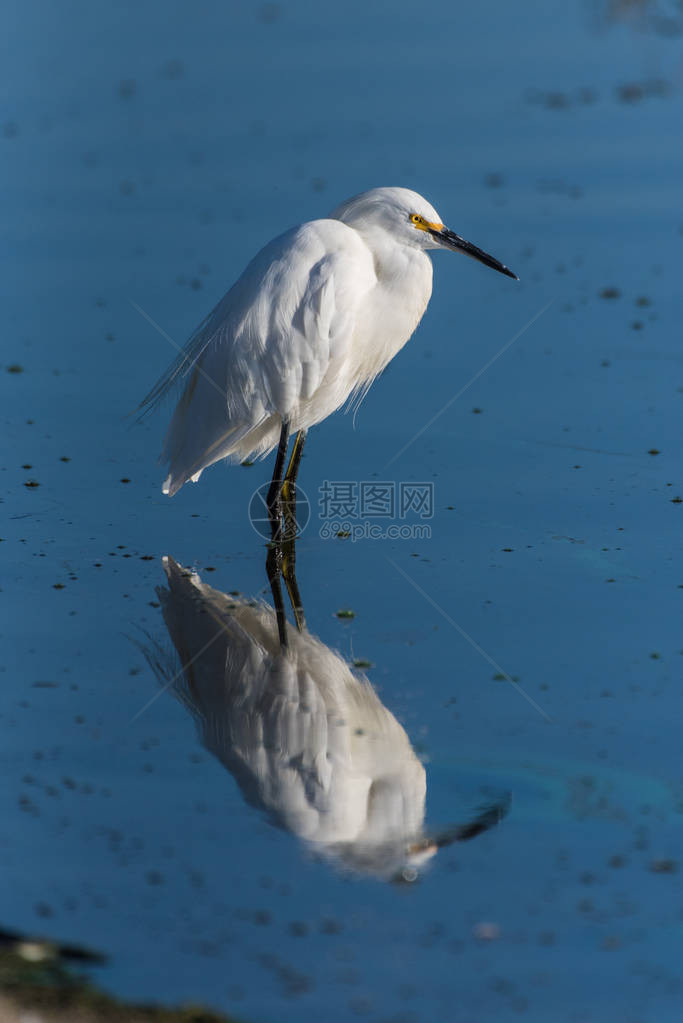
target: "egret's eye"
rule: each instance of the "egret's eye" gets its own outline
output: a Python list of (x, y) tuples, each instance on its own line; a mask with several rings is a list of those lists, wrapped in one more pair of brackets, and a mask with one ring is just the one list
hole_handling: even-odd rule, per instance
[(421, 224), (423, 219), (420, 215), (414, 214), (413, 213), (410, 217), (411, 222), (416, 225), (420, 225)]

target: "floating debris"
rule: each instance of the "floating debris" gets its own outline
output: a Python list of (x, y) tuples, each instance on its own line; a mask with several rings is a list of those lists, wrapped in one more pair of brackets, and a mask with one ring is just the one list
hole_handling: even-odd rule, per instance
[(129, 100), (135, 95), (137, 88), (136, 81), (133, 79), (124, 79), (119, 83), (118, 92), (119, 97), (123, 100)]
[(617, 100), (622, 103), (633, 104), (649, 98), (666, 98), (672, 91), (672, 86), (667, 80), (657, 78), (627, 83), (617, 86), (616, 93)]
[(669, 858), (660, 858), (652, 861), (649, 866), (650, 872), (661, 874), (674, 874), (678, 872), (678, 863), (676, 860)]
[(485, 187), (495, 189), (503, 187), (505, 183), (505, 180), (502, 174), (497, 172), (490, 172), (485, 175), (484, 182)]

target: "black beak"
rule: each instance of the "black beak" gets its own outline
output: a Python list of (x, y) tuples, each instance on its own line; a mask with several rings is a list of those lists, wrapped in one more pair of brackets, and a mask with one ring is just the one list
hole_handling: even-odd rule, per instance
[(463, 253), (470, 257), (499, 272), (518, 281), (517, 276), (501, 262), (450, 230), (444, 228), (440, 230), (430, 229), (429, 233), (446, 247)]

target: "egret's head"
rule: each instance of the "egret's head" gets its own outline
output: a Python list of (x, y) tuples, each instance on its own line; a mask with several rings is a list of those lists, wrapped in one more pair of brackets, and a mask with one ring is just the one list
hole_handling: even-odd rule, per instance
[(517, 279), (515, 274), (499, 261), (452, 231), (445, 227), (436, 210), (419, 194), (408, 189), (397, 187), (386, 187), (369, 190), (345, 201), (331, 213), (331, 217), (342, 221), (363, 234), (373, 234), (379, 231), (384, 231), (391, 235), (397, 242), (421, 249), (445, 248), (461, 252), (510, 277)]

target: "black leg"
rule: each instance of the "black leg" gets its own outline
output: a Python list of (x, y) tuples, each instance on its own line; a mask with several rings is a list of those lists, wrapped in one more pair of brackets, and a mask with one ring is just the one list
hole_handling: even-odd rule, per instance
[(282, 486), (282, 490), (284, 525), (284, 540), (294, 540), (298, 534), (298, 526), (296, 518), (296, 481), (307, 431), (303, 429), (297, 432)]
[(289, 422), (285, 420), (282, 424), (280, 437), (271, 484), (267, 496), (267, 502), (271, 528), (272, 539), (276, 542), (280, 540), (282, 529), (282, 500), (283, 474), (289, 439)]
[(302, 429), (297, 432), (292, 451), (285, 475), (284, 485), (295, 486), (307, 433), (307, 429)]
[(284, 580), (298, 630), (302, 631), (305, 626), (304, 614), (295, 573), (296, 554), (295, 543), (298, 530), (296, 519), (296, 483), (307, 430), (298, 430), (286, 471), (284, 471), (290, 431), (289, 422), (283, 421), (273, 475), (267, 498), (272, 540), (269, 546), (266, 562), (266, 569), (274, 600), (280, 645), (283, 650), (288, 649), (287, 627), (281, 583), (281, 575)]

